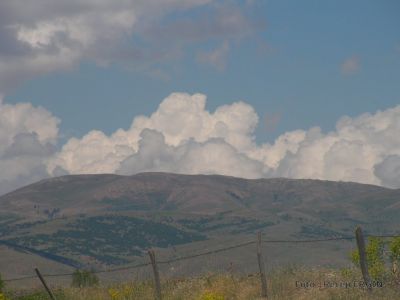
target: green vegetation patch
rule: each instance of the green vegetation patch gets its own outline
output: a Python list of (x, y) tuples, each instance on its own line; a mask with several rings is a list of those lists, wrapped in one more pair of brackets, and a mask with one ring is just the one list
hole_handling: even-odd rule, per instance
[(331, 230), (323, 227), (319, 225), (302, 225), (301, 228), (300, 235), (308, 237), (332, 237), (339, 236), (343, 235), (340, 232)]
[(67, 224), (65, 228), (61, 229), (50, 235), (44, 234), (39, 234), (11, 239), (9, 241), (17, 244), (42, 250), (47, 252), (68, 255), (80, 255), (92, 257), (103, 263), (112, 264), (121, 264), (129, 262), (123, 257), (130, 256), (141, 256), (144, 250), (150, 247), (165, 247), (193, 242), (206, 239), (204, 235), (185, 231), (170, 225), (140, 218), (111, 215), (105, 215), (78, 219), (73, 222)]
[(263, 222), (255, 219), (239, 217), (225, 218), (219, 214), (218, 215), (212, 216), (202, 217), (194, 219), (181, 219), (177, 221), (180, 225), (188, 229), (193, 230), (200, 232), (208, 232), (218, 230), (225, 230), (231, 234), (246, 233), (250, 233), (255, 231), (255, 230), (274, 225), (275, 223), (267, 221)]

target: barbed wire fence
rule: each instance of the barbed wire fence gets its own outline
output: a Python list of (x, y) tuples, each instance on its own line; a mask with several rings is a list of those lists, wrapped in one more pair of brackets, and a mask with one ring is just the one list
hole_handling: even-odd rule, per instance
[[(204, 252), (185, 256), (177, 257), (172, 259), (166, 260), (158, 260), (156, 264), (168, 264), (176, 262), (195, 258), (214, 254), (248, 246), (256, 243), (256, 241), (248, 241), (245, 242)], [(356, 237), (340, 237), (336, 238), (319, 239), (311, 240), (262, 240), (262, 243), (305, 243), (320, 242), (340, 240), (354, 240)], [(136, 264), (131, 266), (121, 267), (105, 270), (92, 271), (92, 273), (97, 274), (105, 273), (122, 271), (144, 267), (151, 266), (151, 262), (146, 263)], [(36, 275), (32, 275), (28, 276), (25, 276), (7, 279), (3, 279), (3, 281), (8, 282), (23, 280), (28, 279), (36, 278)], [(55, 274), (43, 274), (43, 276), (48, 277), (55, 277), (72, 276), (74, 273), (57, 273)], [(375, 237), (388, 237), (386, 236), (372, 236)]]
[[(164, 265), (174, 263), (185, 260), (189, 260), (205, 256), (213, 255), (219, 253), (241, 248), (252, 245), (258, 244), (258, 253), (261, 257), (261, 244), (278, 244), (282, 243), (293, 244), (300, 244), (319, 243), (337, 241), (349, 241), (356, 240), (359, 253), (360, 253), (360, 265), (362, 270), (366, 268), (365, 251), (365, 244), (363, 235), (360, 227), (358, 227), (355, 236), (347, 236), (333, 237), (318, 239), (285, 240), (270, 240), (261, 238), (261, 233), (259, 233), (259, 238), (257, 239), (235, 244), (206, 251), (183, 256), (180, 256), (165, 260), (161, 260), (151, 259), (151, 253), (152, 251), (154, 256), (154, 250), (149, 250), (150, 261), (129, 266), (119, 267), (106, 270), (95, 270), (91, 273), (98, 274), (119, 272), (137, 269), (145, 267), (152, 266), (155, 276), (155, 287), (159, 286), (159, 278), (156, 274), (158, 271), (158, 265)], [(2, 279), (5, 282), (13, 282), (37, 278), (38, 275), (28, 275), (19, 277)], [(53, 273), (47, 274), (45, 273), (40, 275), (44, 278), (72, 276), (75, 273)], [(399, 238), (400, 235), (388, 234), (390, 235), (365, 235), (369, 238)], [(259, 275), (264, 275), (264, 280), (265, 282), (265, 272), (264, 267), (260, 265)], [(363, 277), (366, 282), (370, 281), (368, 271), (365, 275), (363, 270)], [(262, 283), (263, 287), (265, 284), (265, 291), (262, 291), (262, 295), (266, 297), (266, 282)], [(160, 292), (155, 294), (161, 295), (161, 290)], [(160, 299), (158, 296), (156, 299)]]

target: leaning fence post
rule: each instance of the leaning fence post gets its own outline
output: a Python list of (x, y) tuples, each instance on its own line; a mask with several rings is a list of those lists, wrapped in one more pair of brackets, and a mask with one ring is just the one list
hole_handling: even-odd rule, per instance
[(162, 299), (161, 292), (161, 287), (159, 274), (157, 264), (156, 265), (155, 253), (153, 249), (150, 249), (148, 252), (151, 262), (153, 270), (154, 275), (155, 289), (155, 298), (156, 300), (160, 300)]
[(49, 296), (52, 300), (56, 300), (56, 298), (55, 297), (46, 283), (40, 272), (38, 268), (35, 268), (35, 271), (38, 277), (46, 290), (49, 295)]
[(257, 255), (259, 268), (260, 272), (261, 288), (261, 293), (262, 297), (267, 298), (267, 282), (265, 272), (265, 268), (261, 250), (262, 236), (261, 232), (258, 232), (257, 237)]
[(363, 234), (360, 226), (357, 226), (355, 233), (359, 255), (360, 261), (360, 266), (362, 274), (364, 281), (367, 285), (368, 291), (372, 291), (371, 281), (370, 276), (368, 270), (367, 260), (365, 248), (365, 242)]

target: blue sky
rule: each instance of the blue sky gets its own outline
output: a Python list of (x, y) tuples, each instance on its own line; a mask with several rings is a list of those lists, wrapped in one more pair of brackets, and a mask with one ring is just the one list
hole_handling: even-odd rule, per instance
[[(59, 150), (73, 137), (80, 139), (93, 130), (99, 130), (110, 136), (120, 127), (128, 131), (135, 116), (142, 115), (149, 116), (157, 110), (162, 100), (174, 92), (199, 93), (207, 96), (206, 110), (212, 112), (219, 107), (241, 100), (249, 104), (260, 118), (255, 133), (257, 144), (273, 144), (280, 135), (296, 130), (307, 130), (318, 125), (324, 134), (335, 130), (336, 122), (345, 115), (355, 118), (365, 112), (374, 113), (395, 108), (400, 102), (400, 3), (396, 1), (220, 1), (199, 0), (163, 2), (152, 0), (145, 4), (134, 1), (116, 1), (108, 6), (97, 5), (84, 0), (71, 1), (69, 5), (48, 5), (49, 0), (39, 0), (38, 6), (43, 5), (44, 10), (39, 12), (29, 5), (2, 3), (0, 7), (4, 14), (0, 32), (0, 91), (6, 104), (31, 103), (33, 107), (42, 106), (61, 121), (54, 146)], [(373, 164), (384, 162), (382, 154)], [(91, 17), (83, 11), (82, 6), (92, 12)], [(322, 178), (341, 179), (337, 177), (314, 175)], [(370, 179), (354, 181), (381, 183)], [(398, 155), (392, 148), (386, 155)], [(38, 63), (35, 59), (41, 55), (43, 60)], [(114, 12), (117, 21), (111, 21)], [(64, 165), (63, 171), (70, 172)]]
[[(354, 116), (364, 112), (372, 112), (394, 106), (400, 102), (400, 4), (396, 1), (254, 1), (254, 7), (248, 9), (248, 15), (261, 23), (265, 22), (252, 34), (240, 41), (233, 42), (227, 55), (225, 68), (222, 72), (213, 67), (196, 62), (196, 53), (202, 49), (213, 49), (225, 41), (224, 35), (190, 45), (184, 45), (181, 56), (170, 61), (160, 62), (160, 68), (169, 79), (160, 78), (145, 71), (132, 69), (128, 70), (119, 65), (104, 68), (84, 59), (72, 70), (56, 72), (42, 75), (21, 83), (5, 97), (5, 101), (12, 103), (27, 101), (43, 106), (62, 119), (61, 128), (66, 135), (82, 135), (95, 128), (110, 133), (121, 127), (127, 128), (135, 115), (152, 113), (163, 98), (176, 91), (192, 93), (199, 92), (208, 95), (207, 107), (211, 110), (222, 104), (243, 100), (251, 104), (260, 116), (280, 115), (279, 122), (274, 129), (264, 130), (262, 123), (256, 134), (261, 141), (273, 139), (285, 131), (300, 128), (306, 129), (312, 126), (320, 126), (325, 130), (333, 129), (337, 119), (343, 115)], [(341, 64), (353, 57), (358, 57), (358, 67), (353, 74), (342, 74)], [(168, 17), (170, 23), (195, 13), (195, 10)], [(155, 69), (159, 66), (149, 66)]]

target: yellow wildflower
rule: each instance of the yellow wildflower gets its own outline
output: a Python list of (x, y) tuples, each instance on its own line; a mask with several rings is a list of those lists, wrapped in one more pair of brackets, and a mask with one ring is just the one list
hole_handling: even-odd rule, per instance
[(222, 295), (214, 292), (207, 291), (209, 292), (205, 292), (200, 298), (200, 300), (223, 300), (227, 299)]
[[(120, 293), (117, 289), (111, 288), (110, 289), (109, 287), (108, 292), (112, 300), (119, 300), (120, 298)], [(1, 297), (0, 299), (1, 300)]]

